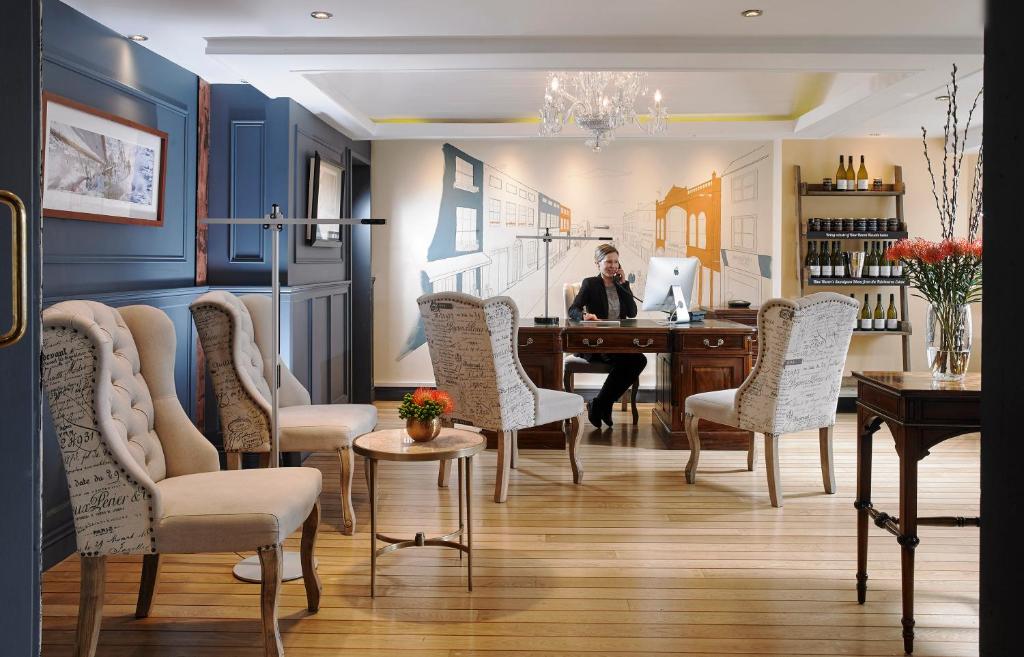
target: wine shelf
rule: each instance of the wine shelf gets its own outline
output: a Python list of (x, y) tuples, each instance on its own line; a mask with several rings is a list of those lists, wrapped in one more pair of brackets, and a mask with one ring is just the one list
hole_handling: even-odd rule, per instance
[(892, 240), (904, 239), (908, 237), (908, 231), (873, 231), (869, 232), (849, 231), (810, 231), (805, 234), (805, 239), (818, 240), (830, 239), (834, 240), (851, 239), (869, 239)]
[(855, 336), (907, 336), (912, 335), (912, 329), (910, 322), (898, 321), (898, 329), (892, 330), (870, 330), (854, 329), (853, 334)]
[(848, 198), (874, 196), (901, 196), (905, 194), (905, 188), (902, 182), (894, 184), (884, 184), (882, 190), (850, 191), (824, 190), (821, 184), (800, 183), (800, 196), (838, 196)]
[(906, 278), (898, 277), (876, 277), (848, 278), (820, 277), (808, 277), (807, 281), (808, 285), (826, 286), (905, 286), (908, 284)]

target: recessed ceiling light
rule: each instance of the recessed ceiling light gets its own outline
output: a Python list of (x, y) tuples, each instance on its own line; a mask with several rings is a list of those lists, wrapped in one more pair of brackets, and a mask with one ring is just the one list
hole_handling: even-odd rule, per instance
[(869, 133), (869, 136), (876, 137), (881, 136), (881, 133), (875, 132), (871, 132), (873, 133)]
[(764, 12), (760, 9), (748, 9), (741, 12), (742, 16), (747, 18), (758, 17), (762, 16)]
[(313, 11), (310, 15), (315, 19), (322, 20), (326, 20), (332, 18), (333, 16), (332, 12), (322, 11)]
[(939, 101), (947, 101), (951, 98), (950, 97), (949, 95), (939, 95), (934, 98), (934, 100)]
[(138, 34), (132, 34), (127, 36), (127, 38), (133, 41), (138, 42), (143, 42), (148, 40), (148, 37), (146, 35)]

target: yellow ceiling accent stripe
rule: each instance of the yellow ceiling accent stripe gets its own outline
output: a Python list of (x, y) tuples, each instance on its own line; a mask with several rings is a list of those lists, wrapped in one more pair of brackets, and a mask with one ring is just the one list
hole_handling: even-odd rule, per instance
[[(540, 122), (539, 117), (470, 118), (435, 118), (413, 117), (390, 117), (386, 118), (371, 118), (373, 122), (379, 124), (514, 124), (518, 123), (535, 124)], [(676, 114), (667, 116), (667, 121), (671, 123), (735, 122), (760, 122), (791, 121), (796, 119), (799, 115), (745, 114)], [(639, 117), (642, 123), (649, 119), (645, 116)]]

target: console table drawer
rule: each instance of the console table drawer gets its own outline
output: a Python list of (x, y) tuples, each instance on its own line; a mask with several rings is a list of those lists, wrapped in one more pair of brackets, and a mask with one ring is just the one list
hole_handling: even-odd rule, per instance
[(669, 335), (665, 332), (646, 334), (641, 333), (632, 335), (615, 332), (596, 331), (568, 331), (564, 332), (565, 346), (565, 351), (570, 353), (585, 352), (597, 353), (618, 352), (644, 352), (655, 353), (668, 352), (670, 343)]
[(747, 335), (741, 334), (721, 334), (713, 332), (701, 333), (688, 332), (677, 336), (677, 346), (680, 350), (702, 352), (729, 351), (747, 351)]

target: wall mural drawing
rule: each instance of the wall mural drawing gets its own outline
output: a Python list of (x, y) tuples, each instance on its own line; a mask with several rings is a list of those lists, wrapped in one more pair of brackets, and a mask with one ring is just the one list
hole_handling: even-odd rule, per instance
[[(647, 264), (651, 256), (697, 256), (703, 263), (693, 293), (694, 305), (711, 306), (731, 298), (745, 298), (756, 304), (770, 293), (769, 239), (758, 239), (772, 218), (766, 216), (764, 199), (758, 199), (758, 164), (770, 159), (769, 145), (727, 164), (733, 168), (720, 176), (713, 169), (709, 179), (690, 185), (675, 185), (653, 200), (605, 201), (598, 212), (593, 209), (593, 198), (568, 198), (556, 189), (539, 189), (530, 181), (518, 179), (448, 143), (442, 146), (444, 164), (437, 224), (419, 275), (422, 292), (459, 291), (483, 298), (499, 295), (512, 296), (524, 318), (544, 312), (544, 258), (542, 241), (517, 237), (542, 234), (547, 226), (553, 234), (586, 236), (611, 234), (637, 296), (643, 297)], [(562, 286), (594, 274), (593, 241), (556, 240), (550, 243), (550, 274), (549, 305), (552, 315), (563, 315)], [(604, 191), (617, 184), (625, 195), (632, 189), (629, 170), (596, 170), (586, 185)], [(401, 360), (426, 343), (421, 321), (415, 324), (395, 360)], [(590, 212), (573, 212), (577, 203), (590, 204)]]

